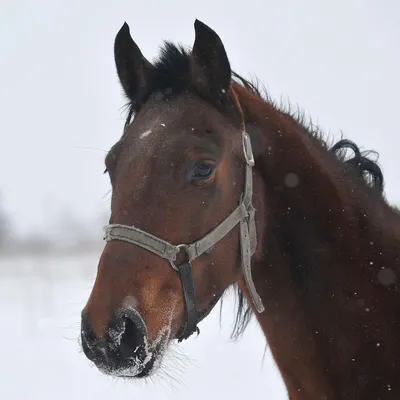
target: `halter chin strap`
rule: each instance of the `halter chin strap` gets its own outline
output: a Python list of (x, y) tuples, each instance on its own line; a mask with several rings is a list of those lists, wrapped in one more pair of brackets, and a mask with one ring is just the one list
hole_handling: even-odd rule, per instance
[[(251, 258), (255, 251), (257, 244), (257, 239), (255, 223), (255, 210), (252, 204), (253, 187), (252, 172), (254, 160), (250, 138), (244, 130), (242, 134), (243, 149), (246, 162), (245, 181), (244, 189), (238, 207), (225, 219), (206, 235), (192, 244), (173, 245), (166, 241), (151, 234), (132, 226), (117, 224), (112, 224), (105, 226), (105, 241), (117, 240), (124, 241), (141, 247), (169, 261), (172, 268), (177, 271), (181, 280), (186, 318), (186, 324), (183, 332), (179, 340), (185, 339), (198, 330), (197, 325), (199, 321), (196, 303), (192, 272), (192, 262), (203, 254), (211, 252), (217, 243), (222, 239), (239, 223), (240, 229), (240, 243), (242, 268), (246, 284), (253, 303), (259, 314), (265, 310), (261, 299), (256, 290), (251, 273)], [(186, 253), (187, 261), (179, 266), (175, 264), (178, 255), (182, 250)], [(209, 313), (205, 313), (202, 319)]]

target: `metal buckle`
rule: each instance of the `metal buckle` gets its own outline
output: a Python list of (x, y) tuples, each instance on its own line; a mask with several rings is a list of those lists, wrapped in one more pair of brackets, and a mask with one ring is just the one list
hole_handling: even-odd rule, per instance
[(247, 163), (252, 168), (255, 164), (255, 162), (252, 149), (251, 142), (250, 138), (247, 132), (243, 131), (242, 136), (243, 149), (245, 158)]

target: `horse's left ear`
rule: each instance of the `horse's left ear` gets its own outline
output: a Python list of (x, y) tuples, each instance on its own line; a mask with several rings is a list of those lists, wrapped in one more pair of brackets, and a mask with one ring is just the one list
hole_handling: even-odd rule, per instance
[(231, 81), (231, 70), (229, 61), (223, 44), (219, 36), (213, 30), (203, 23), (196, 19), (194, 24), (195, 30), (195, 40), (192, 52), (192, 64), (191, 68), (192, 80), (196, 88), (204, 95), (208, 97), (210, 96), (220, 98), (224, 96), (228, 89)]

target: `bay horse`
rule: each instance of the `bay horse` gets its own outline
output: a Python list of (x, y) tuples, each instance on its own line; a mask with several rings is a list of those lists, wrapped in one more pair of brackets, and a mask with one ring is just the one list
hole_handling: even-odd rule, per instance
[(244, 331), (251, 315), (256, 315), (283, 379), (290, 399), (400, 399), (400, 214), (385, 198), (383, 174), (378, 164), (355, 144), (343, 138), (333, 145), (325, 141), (319, 130), (291, 111), (277, 105), (254, 84), (232, 71), (223, 43), (215, 31), (196, 19), (194, 44), (191, 51), (166, 41), (157, 62), (149, 63), (131, 37), (129, 26), (125, 23), (116, 36), (114, 50), (117, 74), (130, 106), (123, 134), (106, 156), (105, 163), (112, 187), (111, 216), (105, 231), (106, 244), (99, 261), (96, 279), (81, 319), (81, 339), (84, 353), (104, 373), (119, 377), (144, 378), (157, 369), (171, 341), (186, 339), (198, 330), (198, 324), (212, 310), (227, 288), (237, 286), (240, 300), (234, 335), (238, 336)]

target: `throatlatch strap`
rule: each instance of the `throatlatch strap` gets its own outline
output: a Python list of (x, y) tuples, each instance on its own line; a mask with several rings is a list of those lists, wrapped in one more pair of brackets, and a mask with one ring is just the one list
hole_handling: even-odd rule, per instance
[(245, 281), (250, 295), (257, 312), (262, 313), (265, 309), (261, 299), (255, 287), (254, 282), (252, 278), (251, 267), (251, 257), (252, 255), (251, 250), (250, 233), (249, 224), (252, 222), (248, 220), (241, 220), (240, 223), (240, 241), (242, 264), (242, 269)]
[(185, 316), (185, 325), (184, 330), (178, 340), (180, 342), (188, 337), (197, 330), (197, 314), (196, 301), (193, 278), (191, 267), (191, 264), (188, 262), (177, 267), (178, 272), (181, 282), (184, 302)]

